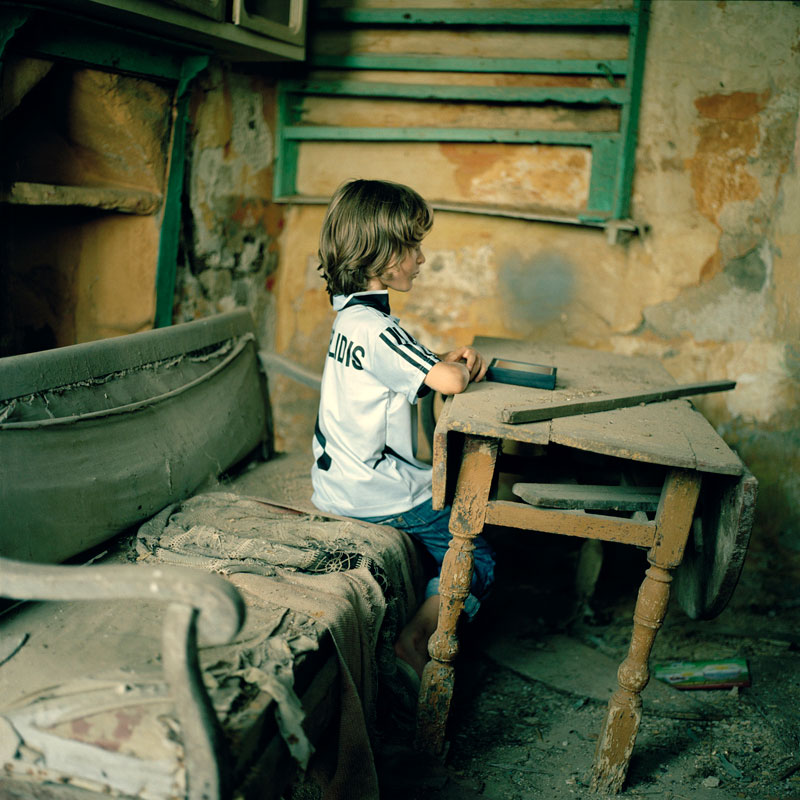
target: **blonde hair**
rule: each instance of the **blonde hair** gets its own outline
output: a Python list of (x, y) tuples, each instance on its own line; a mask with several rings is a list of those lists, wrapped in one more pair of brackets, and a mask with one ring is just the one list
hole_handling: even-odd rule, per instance
[(356, 179), (345, 183), (337, 189), (328, 207), (321, 231), (318, 256), (320, 260), (319, 270), (326, 281), (329, 295), (346, 295), (365, 290), (370, 279), (379, 276), (407, 250), (417, 246), (433, 226), (433, 213), (429, 205), (417, 192), (406, 186), (388, 181)]

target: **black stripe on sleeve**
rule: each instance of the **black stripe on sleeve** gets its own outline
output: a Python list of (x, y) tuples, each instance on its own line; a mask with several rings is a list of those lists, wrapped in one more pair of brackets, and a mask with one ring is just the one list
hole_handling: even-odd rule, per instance
[(391, 334), (399, 345), (404, 343), (403, 337), (401, 335), (400, 329), (394, 327), (386, 328), (385, 332)]
[(380, 335), (380, 339), (391, 349), (408, 362), (421, 371), (427, 374), (433, 364), (427, 364), (423, 361), (414, 353), (409, 353), (407, 347), (403, 348), (389, 339), (385, 332)]
[(437, 363), (440, 359), (426, 347), (421, 344), (412, 336), (402, 328), (398, 327), (390, 327), (384, 331), (393, 337), (398, 345), (407, 348), (407, 350), (415, 355), (423, 362), (429, 365), (428, 369)]
[(402, 334), (406, 337), (406, 345), (420, 356), (425, 361), (431, 364), (431, 367), (440, 360), (435, 354), (426, 347), (420, 343), (413, 337), (403, 329), (399, 328)]

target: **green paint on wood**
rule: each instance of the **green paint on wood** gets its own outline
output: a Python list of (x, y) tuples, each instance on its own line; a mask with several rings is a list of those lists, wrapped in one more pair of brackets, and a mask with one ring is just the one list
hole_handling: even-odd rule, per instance
[(354, 54), (345, 56), (323, 55), (312, 55), (310, 62), (313, 67), (322, 68), (391, 70), (412, 71), (437, 71), (481, 73), (549, 74), (605, 75), (609, 69), (616, 75), (626, 75), (627, 62), (620, 60), (572, 59), (481, 58), (409, 54), (411, 55)]
[(613, 139), (597, 139), (592, 149), (592, 162), (588, 202), (589, 218), (597, 218), (590, 212), (605, 212), (600, 215), (608, 219), (608, 213), (612, 207), (614, 197), (615, 181), (619, 166), (620, 149), (619, 144), (619, 138)]
[(2, 57), (5, 47), (18, 31), (28, 20), (30, 13), (27, 9), (11, 8), (0, 8), (0, 57)]
[[(491, 58), (468, 58), (412, 54), (359, 54), (311, 57), (310, 66), (357, 70), (364, 69), (487, 73), (604, 75), (609, 81), (603, 88), (430, 85), (349, 80), (288, 81), (280, 85), (275, 183), (275, 199), (296, 196), (297, 163), (301, 141), (452, 142), (543, 144), (592, 147), (592, 161), (587, 209), (578, 215), (579, 221), (594, 225), (628, 216), (629, 210), (650, 0), (634, 0), (633, 9), (406, 9), (402, 8), (328, 9), (321, 13), (318, 22), (347, 30), (363, 24), (419, 27), (457, 25), (478, 29), (495, 25), (536, 27), (557, 26), (583, 33), (588, 29), (628, 28), (628, 53), (627, 60)], [(302, 124), (300, 117), (304, 98), (309, 95), (509, 104), (609, 105), (620, 109), (620, 129), (613, 132), (538, 130), (519, 128), (359, 127)], [(620, 86), (619, 77), (625, 77), (624, 86)]]
[(37, 40), (36, 49), (39, 54), (53, 58), (70, 60), (115, 71), (175, 80), (179, 77), (183, 56), (161, 49), (161, 52), (129, 45), (112, 38), (100, 38), (93, 34), (82, 31), (80, 35), (65, 31), (51, 31)]
[(624, 137), (621, 152), (620, 162), (616, 177), (615, 188), (614, 218), (626, 218), (629, 213), (638, 131), (638, 123), (645, 62), (646, 40), (649, 22), (649, 12), (650, 0), (636, 0), (636, 21), (631, 27), (629, 43), (629, 101), (623, 106), (620, 130)]
[(285, 87), (281, 86), (278, 93), (275, 137), (276, 145), (276, 163), (273, 180), (273, 195), (275, 199), (296, 195), (297, 162), (299, 155), (299, 147), (297, 143), (288, 137), (285, 132), (287, 127), (298, 121), (297, 108), (294, 104), (297, 96), (287, 93)]
[(455, 85), (403, 84), (382, 82), (346, 81), (289, 81), (283, 84), (284, 92), (301, 95), (320, 95), (340, 97), (357, 97), (432, 100), (449, 100), (479, 102), (531, 103), (554, 102), (569, 104), (595, 104), (606, 103), (621, 105), (627, 100), (628, 94), (625, 89), (608, 87), (594, 88), (579, 88), (554, 86), (546, 87), (466, 86)]
[(287, 126), (282, 130), (286, 139), (297, 141), (438, 141), (564, 144), (590, 146), (599, 139), (613, 141), (619, 134), (604, 132), (541, 130), (509, 128), (487, 128), (379, 127), (309, 126)]
[(156, 306), (154, 327), (164, 327), (172, 324), (172, 313), (175, 289), (185, 157), (186, 131), (188, 120), (189, 85), (195, 76), (208, 66), (209, 58), (205, 56), (194, 56), (184, 61), (176, 91), (176, 110), (170, 166), (160, 234), (156, 282)]
[(25, 30), (25, 52), (48, 58), (70, 61), (94, 67), (154, 78), (179, 80), (184, 59), (190, 56), (208, 52), (197, 46), (170, 42), (139, 31), (132, 37), (130, 31), (123, 31), (119, 27), (83, 18), (77, 27), (72, 16), (38, 18), (35, 10), (12, 7), (0, 9), (0, 52), (23, 22), (30, 21)]

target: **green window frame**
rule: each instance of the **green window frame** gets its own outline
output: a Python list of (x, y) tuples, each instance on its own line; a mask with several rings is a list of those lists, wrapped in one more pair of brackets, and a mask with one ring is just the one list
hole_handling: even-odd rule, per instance
[[(628, 41), (627, 59), (588, 59), (461, 58), (452, 56), (363, 54), (339, 56), (310, 55), (309, 68), (361, 70), (494, 73), (605, 76), (608, 82), (602, 88), (540, 87), (531, 88), (416, 84), (346, 80), (287, 80), (279, 82), (278, 93), (274, 198), (276, 202), (322, 202), (319, 198), (305, 198), (297, 194), (297, 163), (302, 142), (338, 141), (360, 142), (489, 142), (583, 146), (592, 149), (587, 208), (572, 222), (604, 227), (612, 220), (626, 220), (629, 216), (650, 0), (634, 0), (631, 9), (485, 9), (333, 8), (320, 10), (314, 22), (327, 27), (382, 26), (410, 26), (421, 29), (456, 25), (477, 28), (540, 29), (555, 28), (579, 31), (626, 29)], [(310, 96), (379, 98), (500, 103), (555, 103), (567, 105), (609, 105), (619, 108), (619, 130), (609, 132), (540, 130), (520, 128), (362, 127), (302, 124), (303, 101)]]

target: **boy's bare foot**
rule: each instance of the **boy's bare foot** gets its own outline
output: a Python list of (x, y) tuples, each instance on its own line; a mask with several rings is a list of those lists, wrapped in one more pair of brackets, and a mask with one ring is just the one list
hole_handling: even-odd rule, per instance
[(428, 642), (437, 627), (440, 598), (439, 595), (432, 595), (425, 600), (410, 621), (403, 629), (395, 645), (395, 653), (397, 657), (410, 664), (420, 677), (429, 658), (428, 651)]

